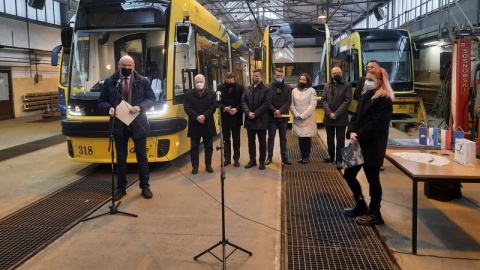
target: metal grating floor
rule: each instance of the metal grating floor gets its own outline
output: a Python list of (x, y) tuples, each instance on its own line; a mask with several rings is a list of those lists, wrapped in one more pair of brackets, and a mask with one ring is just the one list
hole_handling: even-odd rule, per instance
[[(105, 202), (111, 198), (111, 173), (96, 173), (84, 177), (67, 186), (62, 188), (43, 198), (5, 217), (0, 220), (0, 269), (13, 269), (18, 266), (78, 223), (88, 214), (105, 204)], [(136, 179), (134, 174), (128, 174), (127, 179), (129, 186), (133, 185)]]
[[(285, 269), (395, 269), (395, 263), (390, 259), (381, 242), (376, 235), (373, 227), (357, 225), (352, 218), (344, 217), (341, 211), (346, 207), (353, 205), (353, 199), (344, 179), (332, 163), (323, 163), (323, 157), (327, 156), (326, 150), (319, 138), (315, 136), (312, 140), (312, 151), (309, 164), (301, 164), (295, 163), (291, 166), (283, 166), (282, 175), (283, 182), (282, 211), (283, 228), (286, 233), (282, 241), (285, 258)], [(289, 157), (295, 162), (300, 153), (298, 149), (298, 139), (289, 131), (287, 144)]]
[(15, 146), (1, 150), (0, 151), (0, 162), (5, 160), (35, 151), (39, 150), (58, 144), (66, 142), (66, 137), (61, 134), (59, 135), (53, 136), (46, 138), (27, 143), (21, 145)]

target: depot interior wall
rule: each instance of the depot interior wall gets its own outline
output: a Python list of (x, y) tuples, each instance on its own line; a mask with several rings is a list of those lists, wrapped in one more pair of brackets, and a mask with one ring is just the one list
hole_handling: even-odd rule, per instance
[(28, 23), (24, 21), (2, 17), (0, 17), (0, 58), (0, 69), (11, 71), (12, 81), (12, 95), (14, 111), (14, 118), (41, 113), (41, 111), (23, 111), (23, 97), (25, 93), (55, 91), (57, 91), (58, 72), (57, 67), (52, 67), (50, 63), (50, 51), (57, 45), (61, 43), (60, 38), (60, 28), (36, 24), (33, 21)]

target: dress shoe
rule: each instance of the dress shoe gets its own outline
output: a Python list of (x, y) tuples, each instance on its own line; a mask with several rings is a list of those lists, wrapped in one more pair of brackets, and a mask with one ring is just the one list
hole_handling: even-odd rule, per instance
[(239, 161), (237, 160), (234, 161), (234, 166), (237, 167), (241, 166), (240, 165)]
[(303, 158), (302, 163), (303, 164), (308, 164), (309, 162), (309, 158), (307, 157), (308, 158)]
[(153, 196), (153, 194), (148, 186), (142, 188), (142, 192), (141, 193), (143, 197), (147, 199), (151, 199)]
[(265, 163), (260, 163), (259, 168), (259, 170), (264, 170), (265, 168)]
[(324, 158), (324, 162), (329, 163), (334, 162), (333, 158), (329, 157), (325, 157), (327, 158)]
[(341, 161), (337, 161), (336, 164), (336, 168), (339, 170), (343, 169), (343, 162)]
[(254, 166), (257, 166), (256, 162), (249, 161), (247, 164), (246, 166), (245, 164), (245, 168), (248, 169)]
[(303, 163), (303, 158), (300, 158), (296, 161), (299, 163)]
[(206, 171), (209, 173), (213, 173), (213, 168), (210, 166), (206, 166)]
[(385, 171), (385, 167), (384, 166), (380, 166), (380, 171)]
[(268, 157), (267, 157), (265, 161), (264, 165), (268, 165), (272, 163), (272, 158)]
[(118, 201), (119, 200), (124, 196), (126, 195), (126, 190), (123, 188), (117, 188), (116, 193), (115, 192), (113, 199), (114, 197), (114, 201)]
[(292, 164), (288, 159), (284, 159), (283, 158), (282, 163), (288, 165), (292, 165)]
[(224, 162), (224, 166), (227, 166), (232, 163), (231, 162), (230, 160), (225, 160)]
[(198, 166), (196, 166), (192, 168), (192, 174), (197, 174), (198, 172)]

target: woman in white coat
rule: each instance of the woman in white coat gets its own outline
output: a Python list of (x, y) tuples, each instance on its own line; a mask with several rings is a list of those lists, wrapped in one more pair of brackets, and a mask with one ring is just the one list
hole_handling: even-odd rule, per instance
[(292, 124), (292, 130), (294, 134), (299, 137), (299, 146), (301, 154), (300, 158), (298, 159), (298, 163), (308, 164), (311, 150), (312, 141), (312, 137), (317, 134), (317, 126), (316, 122), (315, 109), (317, 105), (317, 97), (315, 89), (311, 87), (312, 85), (312, 81), (309, 75), (304, 73), (299, 76), (297, 87), (292, 92), (292, 102), (290, 108), (294, 118)]

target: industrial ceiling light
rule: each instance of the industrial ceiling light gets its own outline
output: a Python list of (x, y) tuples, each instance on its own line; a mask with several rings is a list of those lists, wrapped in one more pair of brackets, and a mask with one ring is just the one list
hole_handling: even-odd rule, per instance
[(318, 17), (318, 19), (326, 19), (327, 17), (326, 13), (324, 9), (322, 9)]

